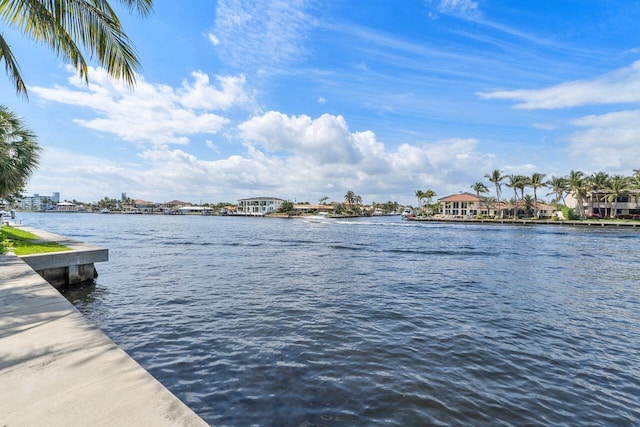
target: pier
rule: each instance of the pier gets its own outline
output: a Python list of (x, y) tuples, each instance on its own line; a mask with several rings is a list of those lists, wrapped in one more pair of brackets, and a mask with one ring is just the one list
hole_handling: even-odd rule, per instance
[[(83, 249), (68, 239), (62, 238), (63, 244), (76, 246), (72, 251), (64, 252), (68, 258), (58, 257), (61, 253), (25, 257), (21, 258), (11, 254), (0, 255), (0, 426), (73, 426), (96, 425), (123, 426), (207, 426), (205, 422), (90, 322), (30, 265), (45, 271), (59, 269), (63, 259), (71, 263), (64, 279), (81, 277), (87, 265), (103, 260), (106, 249), (84, 246), (86, 258), (79, 254)], [(28, 229), (43, 238), (52, 237), (57, 241), (62, 236), (48, 235), (38, 230)]]

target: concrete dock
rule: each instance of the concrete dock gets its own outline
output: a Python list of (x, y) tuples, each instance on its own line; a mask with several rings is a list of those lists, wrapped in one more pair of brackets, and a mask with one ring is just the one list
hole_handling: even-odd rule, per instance
[(11, 254), (0, 255), (0, 426), (206, 426), (205, 422), (84, 317), (80, 312), (23, 260)]

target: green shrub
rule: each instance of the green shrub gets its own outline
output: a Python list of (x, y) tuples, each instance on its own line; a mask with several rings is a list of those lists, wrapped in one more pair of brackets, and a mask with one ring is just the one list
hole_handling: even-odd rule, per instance
[(568, 220), (576, 220), (580, 218), (574, 213), (574, 212), (573, 208), (571, 208), (564, 206), (566, 207), (562, 207), (562, 213), (564, 218)]

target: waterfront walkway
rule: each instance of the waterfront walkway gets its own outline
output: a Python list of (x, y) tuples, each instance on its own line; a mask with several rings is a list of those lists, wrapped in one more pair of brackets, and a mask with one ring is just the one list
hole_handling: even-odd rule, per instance
[(12, 254), (0, 255), (0, 426), (83, 426), (88, 425), (121, 426), (199, 426), (207, 424), (84, 317), (78, 310), (22, 260)]

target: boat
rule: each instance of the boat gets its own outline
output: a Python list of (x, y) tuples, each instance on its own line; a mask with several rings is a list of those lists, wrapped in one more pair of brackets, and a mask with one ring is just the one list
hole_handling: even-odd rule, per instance
[(402, 219), (406, 219), (410, 218), (414, 216), (414, 212), (412, 208), (406, 207), (408, 208), (405, 208), (401, 215), (402, 215)]
[(303, 217), (306, 222), (311, 222), (320, 223), (330, 221), (331, 218), (330, 218), (326, 212), (319, 212), (318, 214), (314, 215), (305, 216)]

